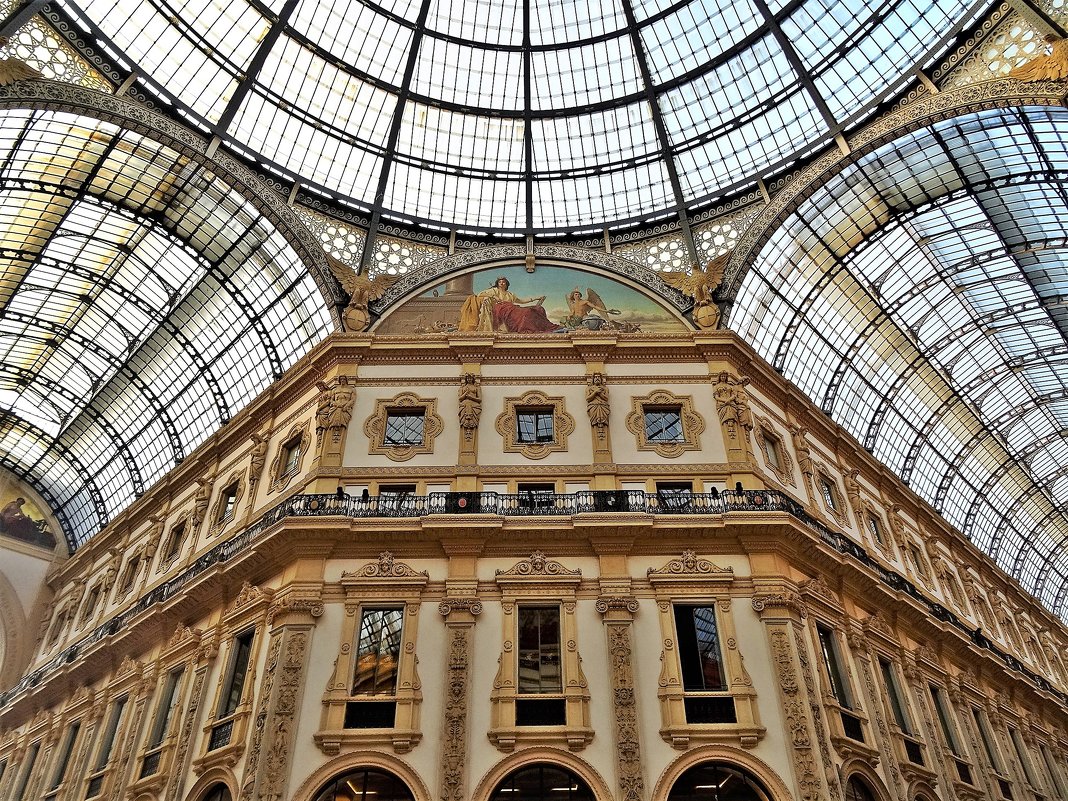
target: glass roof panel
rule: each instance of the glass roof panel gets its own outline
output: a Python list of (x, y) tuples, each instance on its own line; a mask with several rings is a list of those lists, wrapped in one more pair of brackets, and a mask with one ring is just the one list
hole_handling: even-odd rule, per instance
[[(387, 219), (454, 225), (473, 231), (497, 231), (494, 220), (468, 216), (440, 201), (466, 192), (421, 179), (406, 191), (391, 191), (387, 206), (375, 202), (381, 178), (430, 147), (434, 166), (469, 170), (472, 139), (483, 118), (522, 120), (538, 153), (554, 153), (565, 149), (570, 125), (533, 121), (610, 114), (617, 106), (663, 113), (670, 143), (655, 142), (661, 159), (675, 162), (644, 168), (648, 178), (669, 183), (654, 189), (631, 181), (632, 198), (620, 197), (620, 187), (584, 176), (620, 161), (613, 150), (570, 152), (573, 191), (606, 193), (547, 205), (541, 191), (519, 191), (519, 210), (505, 214), (535, 228), (526, 234), (570, 230), (576, 225), (629, 226), (677, 212), (680, 201), (698, 211), (726, 194), (749, 189), (830, 142), (833, 128), (770, 32), (766, 10), (754, 0), (64, 0), (64, 8), (87, 30), (99, 29), (141, 78), (136, 88), (179, 108), (204, 131), (219, 123), (222, 145), (273, 172), (283, 183)], [(853, 123), (873, 112), (888, 88), (906, 82), (966, 17), (965, 0), (793, 0), (789, 8), (771, 3), (833, 113)], [(427, 135), (408, 104), (454, 116)], [(406, 128), (396, 149), (388, 136), (397, 115)], [(525, 163), (517, 180), (541, 182), (536, 170)], [(680, 172), (682, 197), (676, 197), (668, 176)], [(537, 209), (526, 210), (527, 194), (538, 195)], [(491, 190), (495, 197), (511, 196), (510, 190)]]
[[(328, 332), (331, 323), (318, 291), (296, 252), (255, 207), (209, 171), (136, 134), (63, 113), (0, 114), (0, 146), (9, 156), (0, 170), (0, 230), (6, 250), (0, 296), (5, 311), (0, 330), (0, 439), (15, 433), (41, 450), (28, 463), (30, 444), (12, 450), (7, 464), (47, 493), (75, 548), (218, 428)], [(65, 194), (20, 190), (9, 183), (14, 178), (57, 185)], [(286, 358), (277, 353), (284, 337)], [(271, 329), (263, 320), (273, 313)]]
[[(1068, 171), (1054, 172), (1049, 164), (1068, 165), (1068, 112), (1051, 108), (978, 112), (916, 132), (874, 151), (829, 180), (773, 233), (739, 290), (730, 323), (843, 425), (947, 517), (1040, 597), (1051, 597), (1043, 581), (1066, 581), (1068, 552), (1043, 539), (1053, 530), (1068, 530), (1068, 514), (1049, 488), (1058, 482), (1068, 451), (1068, 414), (1051, 403), (1068, 395), (1068, 331), (1050, 303), (1064, 296), (1065, 271), (1035, 257), (1044, 241), (1062, 242), (1068, 210)], [(1030, 178), (1037, 163), (1048, 165), (1042, 181)]]

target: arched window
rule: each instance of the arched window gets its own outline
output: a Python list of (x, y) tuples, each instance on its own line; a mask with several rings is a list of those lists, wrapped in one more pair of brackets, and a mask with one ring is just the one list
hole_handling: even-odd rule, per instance
[(491, 801), (595, 801), (594, 793), (584, 781), (571, 771), (556, 765), (548, 764), (535, 764), (518, 769), (507, 776), (495, 789), (491, 797)]
[(846, 789), (845, 801), (877, 801), (875, 794), (864, 780), (856, 776), (854, 776), (849, 779)]
[(668, 797), (668, 801), (771, 801), (771, 796), (761, 783), (741, 768), (717, 762), (706, 762), (693, 767), (684, 772), (674, 783)]
[(404, 782), (392, 774), (382, 770), (370, 768), (354, 770), (339, 776), (327, 783), (315, 797), (315, 801), (415, 801), (412, 792)]
[(232, 801), (232, 797), (229, 789), (226, 784), (220, 782), (211, 786), (203, 797), (201, 801)]

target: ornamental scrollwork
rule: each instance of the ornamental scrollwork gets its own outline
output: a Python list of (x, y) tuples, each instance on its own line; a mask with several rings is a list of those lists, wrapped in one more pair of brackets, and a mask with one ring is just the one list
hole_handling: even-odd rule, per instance
[(356, 571), (346, 571), (342, 573), (342, 578), (348, 577), (357, 578), (429, 578), (428, 573), (424, 571), (416, 571), (405, 563), (395, 561), (393, 552), (385, 551), (380, 553), (377, 562), (368, 564)]
[(698, 558), (694, 550), (685, 550), (680, 558), (670, 560), (663, 568), (648, 568), (647, 577), (665, 576), (723, 575), (728, 574), (733, 575), (733, 568), (723, 568), (706, 559)]
[(546, 557), (544, 553), (539, 550), (534, 552), (528, 559), (519, 562), (507, 570), (496, 569), (496, 576), (581, 576), (581, 569), (569, 569), (557, 561)]

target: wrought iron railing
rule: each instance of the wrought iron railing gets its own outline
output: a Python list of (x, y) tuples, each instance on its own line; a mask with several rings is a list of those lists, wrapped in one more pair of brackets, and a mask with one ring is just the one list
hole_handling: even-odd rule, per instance
[(984, 649), (1043, 690), (1051, 693), (1068, 705), (1068, 696), (1012, 655), (1001, 650), (978, 629), (973, 629), (942, 604), (928, 597), (909, 580), (879, 563), (859, 544), (811, 515), (800, 503), (782, 492), (771, 490), (733, 490), (707, 493), (647, 492), (636, 490), (607, 490), (558, 494), (535, 492), (504, 494), (493, 492), (442, 492), (419, 495), (398, 493), (375, 496), (354, 496), (345, 494), (299, 495), (284, 500), (234, 537), (211, 548), (179, 574), (147, 592), (138, 601), (22, 678), (18, 683), (0, 695), (0, 709), (19, 694), (40, 684), (52, 673), (75, 660), (86, 649), (126, 627), (146, 610), (171, 598), (213, 566), (227, 562), (250, 548), (269, 528), (285, 518), (333, 516), (357, 519), (378, 518), (417, 518), (430, 515), (483, 514), (511, 517), (559, 516), (608, 513), (704, 516), (751, 512), (781, 512), (789, 515), (811, 529), (824, 544), (871, 569), (884, 584), (911, 597), (936, 619), (954, 627), (974, 644)]

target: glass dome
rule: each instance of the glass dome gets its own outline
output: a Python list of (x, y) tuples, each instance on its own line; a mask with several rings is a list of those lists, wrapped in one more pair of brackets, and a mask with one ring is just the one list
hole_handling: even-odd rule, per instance
[(942, 0), (379, 0), (78, 0), (59, 9), (139, 77), (139, 88), (262, 168), (323, 198), (377, 217), (472, 232), (525, 233), (571, 232), (638, 223), (691, 211), (782, 171), (863, 119), (931, 62), (986, 3)]

